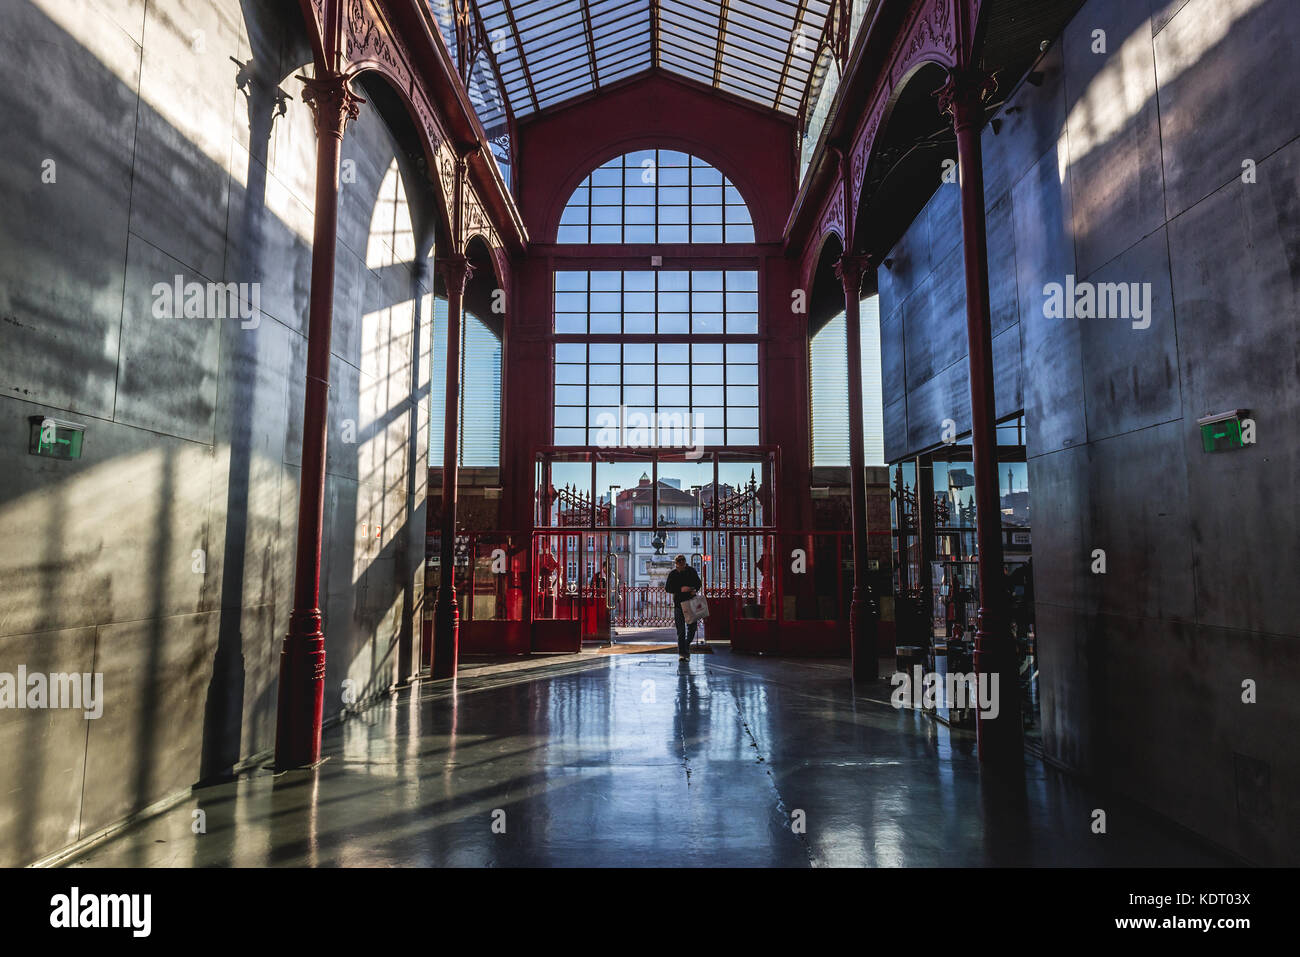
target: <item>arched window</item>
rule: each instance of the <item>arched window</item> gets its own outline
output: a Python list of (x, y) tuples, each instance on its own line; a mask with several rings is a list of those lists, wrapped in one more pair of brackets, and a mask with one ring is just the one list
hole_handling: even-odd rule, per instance
[(575, 190), (564, 209), (556, 241), (571, 244), (644, 243), (751, 243), (755, 241), (753, 223), (748, 209), (737, 188), (720, 171), (696, 157), (675, 150), (640, 150), (617, 157), (592, 171)]

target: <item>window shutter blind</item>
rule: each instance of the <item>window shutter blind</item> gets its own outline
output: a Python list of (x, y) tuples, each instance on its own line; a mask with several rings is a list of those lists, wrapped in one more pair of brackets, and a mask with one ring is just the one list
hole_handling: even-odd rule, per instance
[[(500, 464), (501, 381), (502, 351), (500, 341), (483, 323), (470, 313), (463, 313), (460, 365), (461, 389), (458, 464), (463, 467), (494, 467)], [(447, 301), (441, 298), (435, 298), (431, 380), (430, 463), (436, 467), (441, 466), (444, 446), (444, 424), (446, 369)]]
[[(813, 443), (812, 460), (814, 466), (849, 466), (849, 433), (846, 317), (841, 313), (826, 324), (813, 338), (810, 347), (810, 375)], [(883, 408), (878, 298), (872, 295), (860, 303), (860, 317), (865, 465), (883, 465)]]

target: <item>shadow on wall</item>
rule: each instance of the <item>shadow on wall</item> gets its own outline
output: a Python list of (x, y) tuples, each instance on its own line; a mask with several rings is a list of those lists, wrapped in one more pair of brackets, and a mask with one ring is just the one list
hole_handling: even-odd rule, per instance
[[(140, 23), (111, 22), (95, 3), (39, 0), (14, 3), (0, 31), (0, 118), (16, 135), (0, 161), (11, 209), (0, 247), (0, 407), (6, 411), (5, 479), (0, 487), (0, 673), (103, 674), (103, 716), (92, 720), (73, 708), (0, 709), (0, 753), (12, 757), (13, 785), (0, 801), (0, 865), (36, 860), (273, 745), (279, 651), (292, 601), (316, 141), (311, 116), (288, 78), (310, 57), (296, 10), (249, 3), (242, 23), (236, 1), (136, 12)], [(351, 678), (359, 695), (391, 685), (421, 602), (431, 283), (423, 263), (433, 237), (426, 193), (407, 203), (398, 167), (413, 181), (400, 141), (371, 110), (350, 127), (343, 149), (353, 175), (341, 199), (331, 381), (322, 590), (329, 666), (327, 714), (340, 710), (342, 681)], [(252, 283), (238, 313), (167, 314), (158, 288), (182, 283)], [(68, 462), (28, 454), (28, 418), (48, 416), (85, 424), (84, 457)]]

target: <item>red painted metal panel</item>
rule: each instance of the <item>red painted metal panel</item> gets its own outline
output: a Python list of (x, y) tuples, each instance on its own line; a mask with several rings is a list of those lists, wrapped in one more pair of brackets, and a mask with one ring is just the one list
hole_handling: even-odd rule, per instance
[(803, 657), (843, 657), (849, 654), (850, 644), (848, 631), (843, 622), (827, 621), (796, 621), (780, 623), (775, 635), (775, 651), (783, 655)]
[(524, 655), (533, 650), (532, 635), (529, 624), (522, 621), (498, 620), (466, 621), (461, 624), (460, 650), (462, 655)]
[(733, 651), (752, 654), (763, 653), (774, 653), (777, 649), (777, 623), (771, 620), (755, 619), (733, 618), (732, 623), (731, 647)]
[(581, 651), (582, 642), (581, 623), (578, 618), (572, 619), (544, 619), (534, 621), (531, 625), (531, 650), (535, 652), (558, 652), (577, 653)]

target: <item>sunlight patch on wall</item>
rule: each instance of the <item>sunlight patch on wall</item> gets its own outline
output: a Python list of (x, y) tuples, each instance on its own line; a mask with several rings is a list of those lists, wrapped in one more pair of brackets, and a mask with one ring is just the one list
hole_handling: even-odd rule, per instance
[[(1225, 39), (1238, 21), (1263, 4), (1266, 0), (1215, 0), (1182, 8), (1159, 35), (1159, 42), (1168, 54), (1162, 53), (1158, 74), (1144, 68), (1152, 61), (1152, 39), (1149, 20), (1143, 20), (1128, 37), (1106, 36), (1107, 52), (1093, 54), (1107, 60), (1072, 107), (1067, 121), (1072, 159), (1077, 162), (1091, 151), (1121, 135), (1127, 125), (1156, 93), (1156, 85), (1166, 87), (1177, 81), (1187, 66), (1205, 61), (1210, 51)], [(1195, 29), (1186, 31), (1171, 29), (1179, 17), (1196, 15)], [(1097, 43), (1097, 36), (1080, 34), (1080, 42)], [(1144, 74), (1151, 82), (1139, 84), (1132, 80)]]
[(395, 158), (391, 163), (380, 187), (371, 219), (366, 256), (367, 268), (377, 269), (402, 263), (413, 263), (416, 257), (414, 234), (409, 205), (397, 163)]

